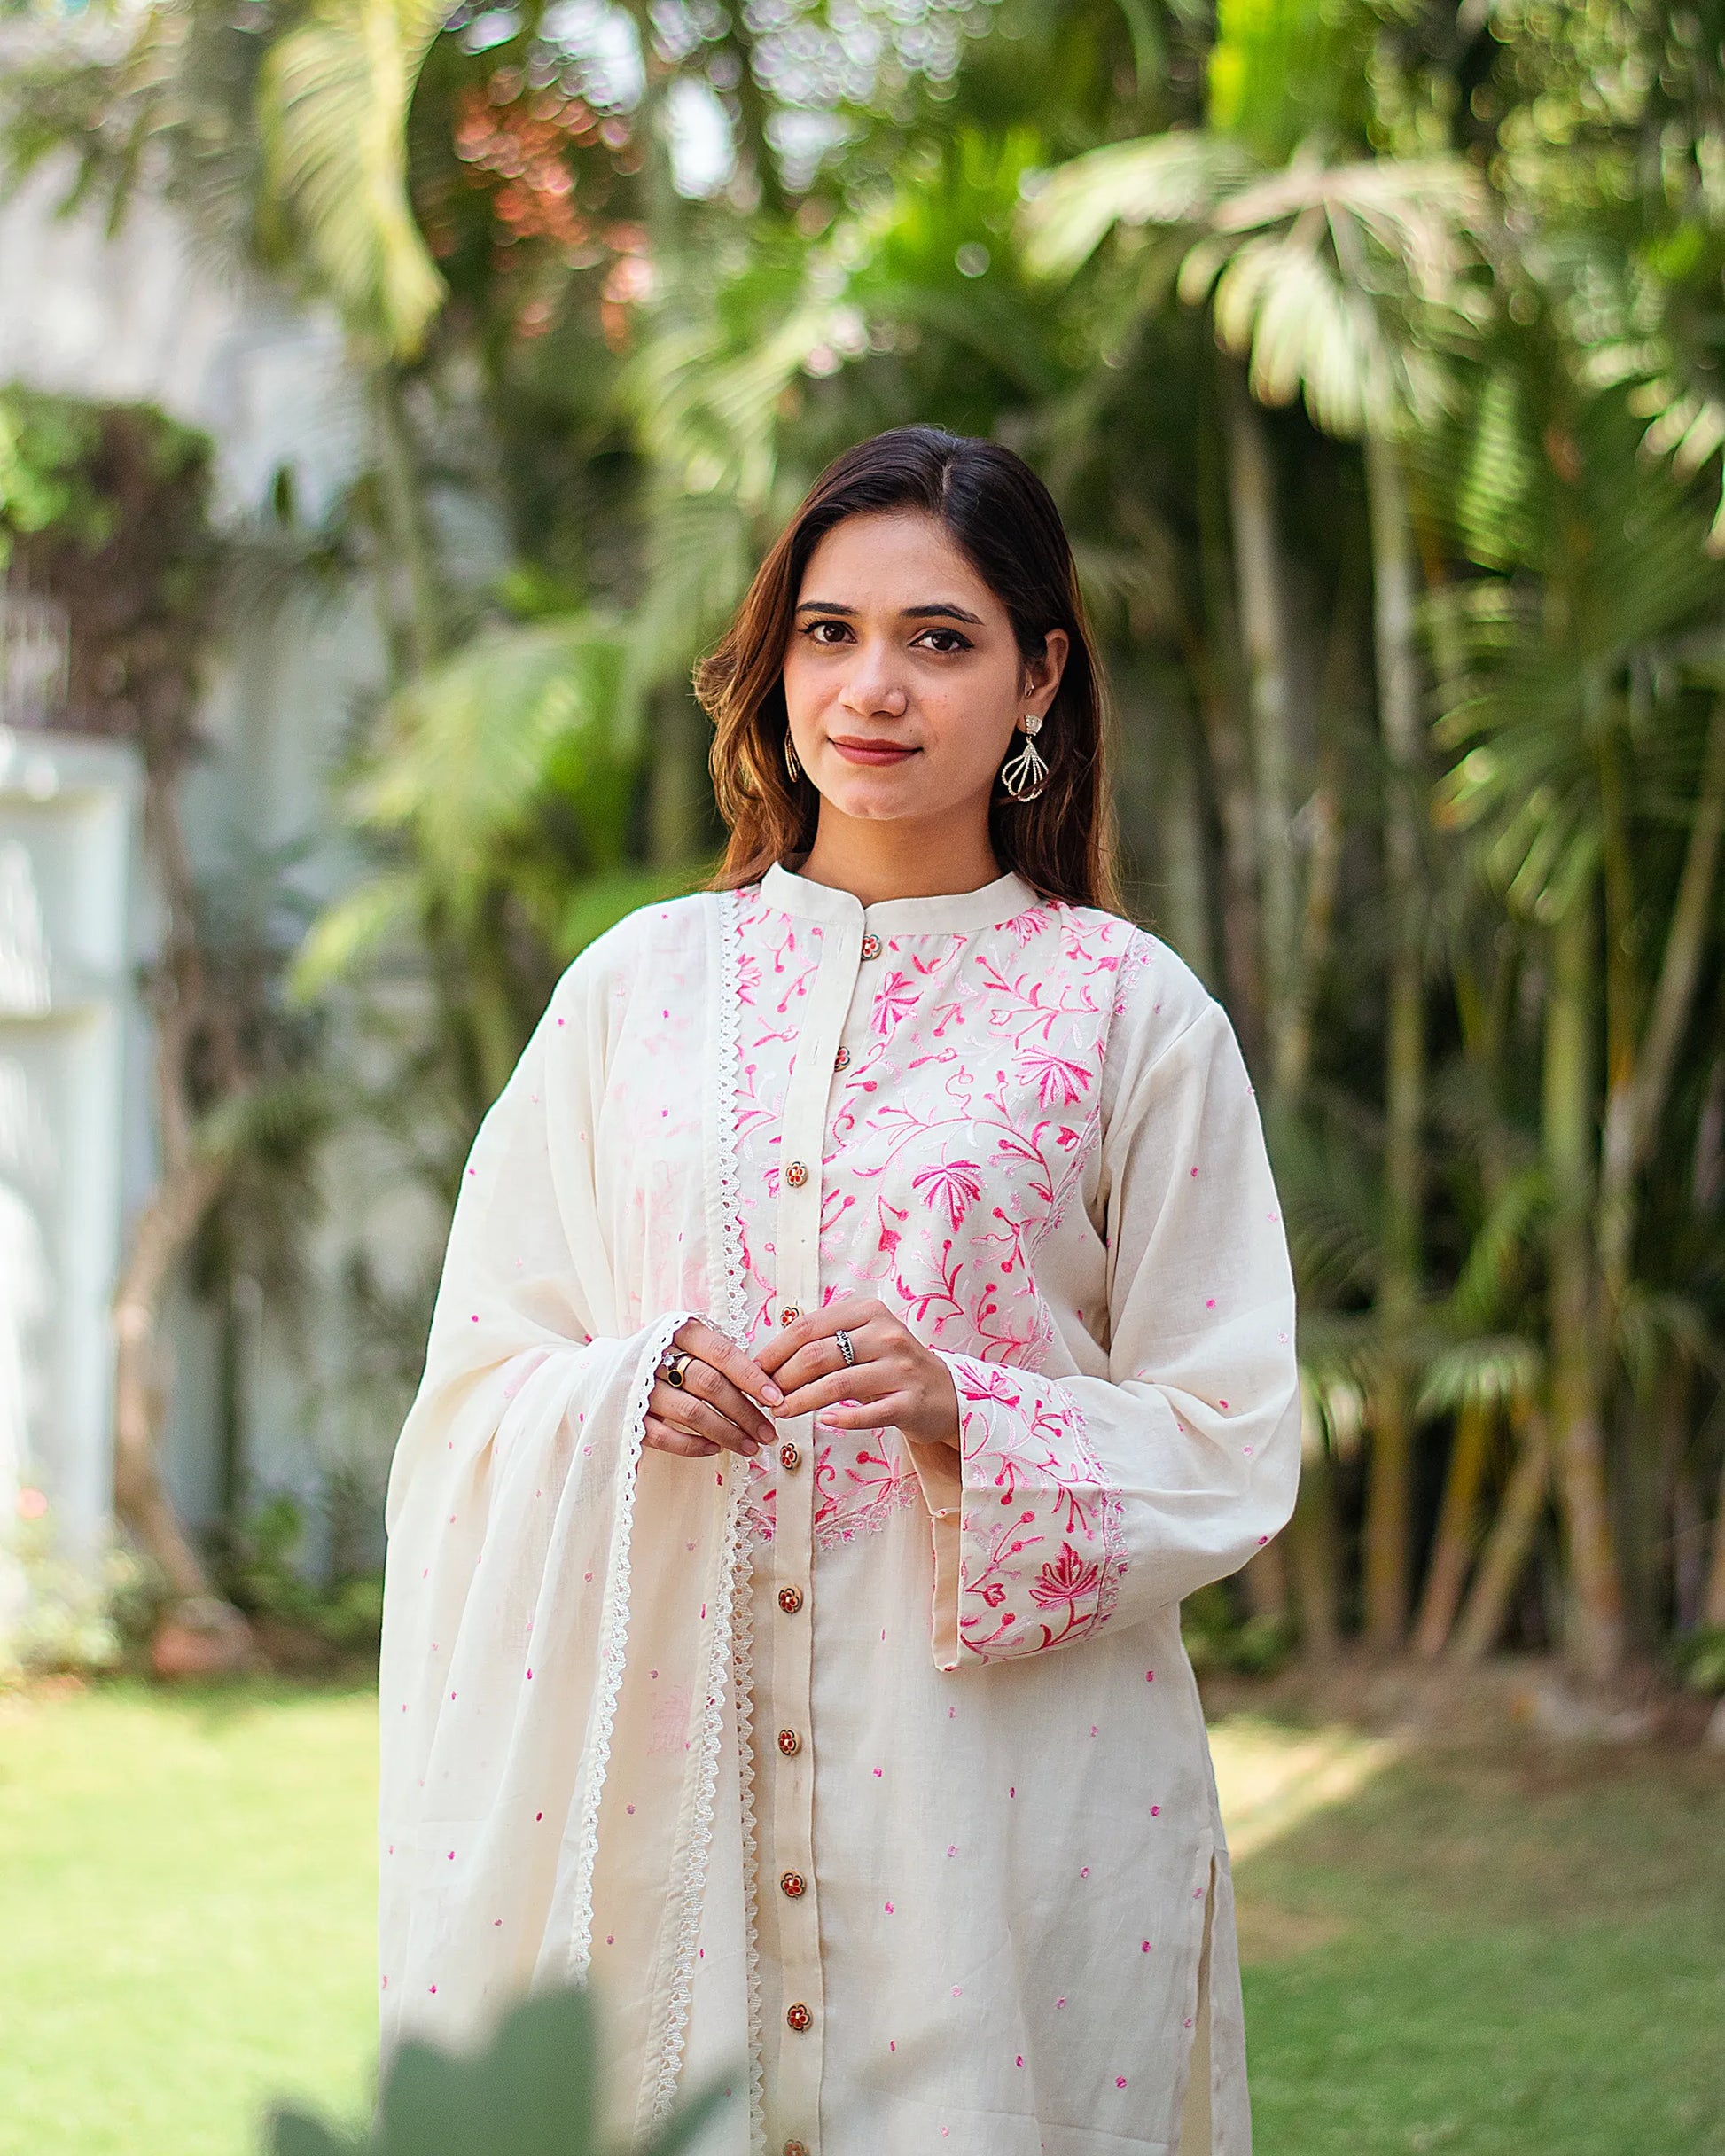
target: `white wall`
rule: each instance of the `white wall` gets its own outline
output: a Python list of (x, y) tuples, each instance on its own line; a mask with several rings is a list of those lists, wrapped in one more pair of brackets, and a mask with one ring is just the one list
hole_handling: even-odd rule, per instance
[[(123, 785), (98, 814), (90, 787), (63, 777), (57, 808), (27, 803), (0, 779), (0, 1506), (11, 1514), (6, 1475), (27, 1457), (81, 1540), (105, 1519), (109, 1453), (105, 1305), (126, 1225), (154, 1176), (148, 1055), (127, 975), (149, 949), (153, 932), (147, 888), (134, 879), (113, 915)], [(168, 209), (144, 200), (114, 238), (92, 215), (59, 216), (66, 174), (49, 170), (0, 206), (0, 379), (93, 399), (151, 402), (210, 434), (215, 444), (219, 516), (236, 523), (259, 513), (285, 466), (301, 516), (318, 519), (355, 471), (363, 450), (363, 410), (332, 319), (200, 257)], [(189, 839), (201, 869), (311, 840), (308, 883), (327, 891), (343, 874), (339, 850), (329, 842), (328, 778), (356, 709), (375, 693), (383, 671), (377, 634), (363, 594), (350, 591), (231, 622), (212, 669), (202, 720), (210, 751), (184, 796)], [(238, 1362), (243, 1422), (254, 1468), (268, 1484), (311, 1488), (327, 1405), (329, 1348), (340, 1334), (336, 1281), (347, 1239), (362, 1224), (337, 1215), (320, 1240), (325, 1277), (308, 1357), (293, 1352), (278, 1315), (254, 1304), (245, 1316)], [(95, 908), (98, 884), (108, 894), (102, 996), (31, 1018), (5, 1014), (7, 845), (24, 845), (51, 924)], [(170, 1490), (191, 1519), (207, 1518), (215, 1501), (220, 1442), (220, 1332), (216, 1315), (177, 1294), (169, 1323), (175, 1381), (165, 1443)], [(80, 817), (96, 879), (74, 895), (59, 867)], [(106, 753), (22, 733), (23, 748), (69, 770)]]

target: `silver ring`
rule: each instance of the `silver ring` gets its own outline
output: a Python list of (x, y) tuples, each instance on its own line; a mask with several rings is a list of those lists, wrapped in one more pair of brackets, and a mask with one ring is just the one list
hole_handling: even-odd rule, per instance
[(834, 1335), (846, 1367), (854, 1367), (856, 1360), (855, 1353), (848, 1332), (844, 1327), (836, 1327)]

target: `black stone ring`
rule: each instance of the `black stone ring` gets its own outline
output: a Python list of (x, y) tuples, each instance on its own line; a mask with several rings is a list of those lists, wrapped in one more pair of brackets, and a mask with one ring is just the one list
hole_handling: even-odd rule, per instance
[(689, 1351), (675, 1349), (667, 1350), (659, 1367), (659, 1373), (667, 1383), (678, 1389), (684, 1388), (686, 1369), (692, 1357)]

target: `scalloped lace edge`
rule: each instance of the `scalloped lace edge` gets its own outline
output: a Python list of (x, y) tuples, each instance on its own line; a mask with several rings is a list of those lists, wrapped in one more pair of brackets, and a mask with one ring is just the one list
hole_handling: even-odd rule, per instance
[(568, 1954), (568, 1973), (574, 1982), (584, 1983), (590, 1965), (595, 1873), (597, 1855), (600, 1805), (610, 1760), (616, 1709), (625, 1660), (630, 1612), (632, 1525), (644, 1426), (655, 1368), (674, 1334), (690, 1313), (678, 1311), (663, 1315), (651, 1328), (631, 1387), (600, 1631), (599, 1682), (590, 1713), (585, 1751), (590, 1761), (577, 1838), (574, 1907)]
[[(693, 1978), (715, 1813), (715, 1795), (727, 1687), (732, 1687), (738, 1736), (746, 1949), (751, 2149), (765, 2150), (758, 1960), (754, 1910), (757, 1859), (752, 1742), (753, 1614), (749, 1601), (751, 1536), (744, 1477), (739, 1469), (729, 1480), (727, 1516), (715, 1584), (691, 1831), (673, 1884), (673, 1899), (680, 1907), (665, 2027), (654, 2078), (652, 2116), (666, 2117), (675, 2102), (692, 2000)], [(740, 1050), (740, 998), (738, 960), (739, 900), (730, 892), (715, 894), (717, 961), (712, 975), (714, 1160), (708, 1195), (708, 1245), (720, 1281), (719, 1306), (707, 1321), (740, 1343), (747, 1331), (746, 1285), (734, 1108), (735, 1072)]]

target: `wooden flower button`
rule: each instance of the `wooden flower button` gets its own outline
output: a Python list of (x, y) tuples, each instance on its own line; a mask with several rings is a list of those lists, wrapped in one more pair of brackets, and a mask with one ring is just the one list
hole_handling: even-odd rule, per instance
[(880, 940), (876, 934), (870, 933), (863, 937), (861, 947), (861, 956), (865, 960), (873, 960), (880, 955), (882, 947)]
[(836, 1070), (841, 1072), (847, 1068), (851, 1061), (851, 1055), (847, 1047), (841, 1045), (836, 1053), (834, 1066)]
[(803, 1596), (801, 1590), (794, 1585), (789, 1585), (780, 1590), (777, 1597), (778, 1605), (783, 1613), (788, 1615), (794, 1615), (800, 1612), (803, 1605)]
[(794, 1323), (801, 1313), (799, 1306), (788, 1303), (781, 1308), (779, 1323), (784, 1325), (787, 1326)]
[(800, 1465), (802, 1457), (800, 1448), (795, 1444), (788, 1441), (781, 1444), (778, 1454), (780, 1464), (787, 1472), (795, 1470)]
[(800, 2033), (807, 2031), (812, 2025), (812, 2013), (805, 2004), (798, 2002), (791, 2004), (786, 2011), (786, 2023), (792, 2030)]
[(777, 1746), (782, 1754), (787, 1757), (795, 1755), (800, 1751), (801, 1739), (796, 1731), (788, 1728), (778, 1730), (777, 1739)]
[(788, 1898), (794, 1900), (801, 1897), (806, 1891), (806, 1881), (802, 1874), (794, 1871), (788, 1871), (782, 1875), (779, 1882), (782, 1893)]
[(786, 1183), (793, 1189), (800, 1188), (806, 1184), (808, 1179), (808, 1169), (806, 1164), (800, 1160), (793, 1160), (787, 1165), (784, 1173)]
[(784, 2144), (783, 2156), (808, 2156), (808, 2145), (800, 2140), (792, 2138)]

